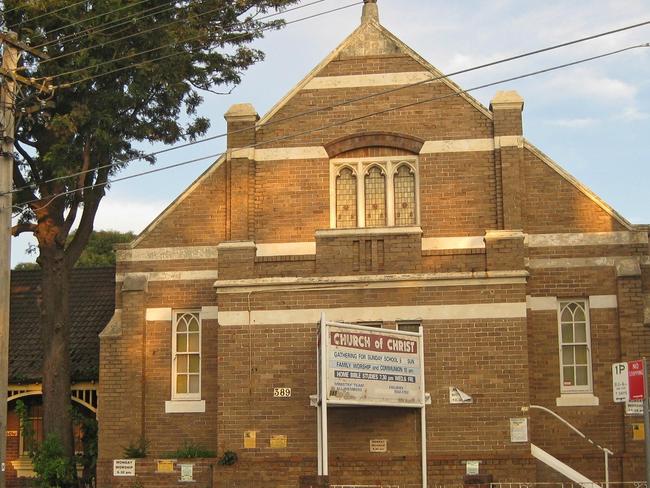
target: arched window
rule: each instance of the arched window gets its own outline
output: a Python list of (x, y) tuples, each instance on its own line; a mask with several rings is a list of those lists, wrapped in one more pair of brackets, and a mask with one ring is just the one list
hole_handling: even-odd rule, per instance
[(376, 166), (372, 166), (366, 174), (365, 179), (365, 219), (366, 227), (380, 227), (386, 225), (386, 189), (385, 176), (380, 168)]
[(201, 330), (198, 312), (176, 312), (175, 316), (174, 357), (173, 398), (182, 399), (200, 398), (201, 380)]
[(408, 165), (404, 164), (399, 167), (394, 176), (394, 198), (395, 226), (401, 226), (414, 225), (416, 222), (416, 203), (415, 198), (416, 188), (414, 171)]
[(344, 167), (339, 173), (336, 179), (336, 224), (337, 228), (353, 228), (357, 226), (357, 180), (356, 176), (350, 168)]
[(559, 324), (561, 379), (561, 392), (591, 391), (591, 364), (589, 347), (590, 341), (589, 320), (586, 300), (574, 300), (559, 303)]

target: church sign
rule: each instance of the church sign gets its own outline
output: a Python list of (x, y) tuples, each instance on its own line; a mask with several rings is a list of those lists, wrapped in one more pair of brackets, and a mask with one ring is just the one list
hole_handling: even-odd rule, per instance
[(422, 407), (424, 403), (422, 372), (422, 336), (417, 333), (383, 329), (339, 323), (327, 323), (320, 343), (324, 345), (324, 366), (327, 382), (326, 394), (328, 405), (343, 405), (347, 404), (385, 406)]

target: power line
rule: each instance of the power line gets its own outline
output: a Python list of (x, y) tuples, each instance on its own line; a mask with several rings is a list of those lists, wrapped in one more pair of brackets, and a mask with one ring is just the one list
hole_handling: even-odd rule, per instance
[[(81, 0), (77, 2), (70, 5), (64, 6), (50, 12), (44, 13), (30, 19), (25, 22), (30, 22), (53, 14), (73, 7), (81, 4), (86, 3), (87, 0)], [(2, 12), (3, 16), (7, 16), (5, 15), (25, 7), (26, 6), (22, 5), (21, 6), (10, 9), (6, 11)], [(8, 29), (11, 29), (24, 23), (26, 23), (21, 21), (15, 24), (8, 26)]]
[[(120, 57), (102, 62), (89, 67), (80, 68), (62, 73), (49, 77), (43, 77), (38, 79), (44, 79), (53, 80), (61, 77), (86, 71), (92, 69), (128, 59), (141, 55), (157, 51), (168, 47), (172, 47), (176, 45), (198, 40), (204, 38), (206, 34), (199, 35), (184, 39), (180, 41), (175, 41), (143, 51), (133, 53)], [(184, 53), (184, 51), (171, 53), (169, 55), (145, 61), (96, 75), (80, 80), (66, 84), (65, 87), (70, 86), (102, 76), (133, 67), (142, 63), (149, 63), (163, 59), (172, 55), (179, 55)], [(287, 25), (306, 20), (356, 6), (363, 2), (357, 1), (356, 2), (340, 7), (284, 23)], [(249, 32), (233, 36), (231, 39), (235, 39), (248, 36)], [(275, 27), (271, 26), (260, 30), (263, 31), (272, 29)], [(243, 22), (235, 25), (244, 26), (248, 22)]]
[[(516, 60), (594, 39), (631, 29), (650, 24), (649, 21), (588, 36), (547, 47), (512, 56), (495, 61), (453, 72), (448, 74), (385, 90), (372, 94), (346, 100), (323, 107), (320, 107), (278, 119), (270, 121), (257, 127), (259, 129), (323, 111), (348, 105), (425, 84), (493, 66)], [(122, 161), (101, 166), (97, 168), (46, 180), (41, 184), (45, 184), (55, 181), (76, 177), (99, 169), (127, 163), (133, 161), (156, 156), (168, 152), (188, 147), (220, 138), (226, 137), (229, 133), (221, 133), (216, 135), (164, 149)], [(233, 134), (244, 131), (249, 129), (242, 129), (229, 132)], [(13, 191), (31, 188), (28, 186)]]
[[(465, 73), (473, 70), (492, 66), (506, 62), (523, 58), (529, 56), (546, 52), (560, 48), (587, 41), (592, 40), (609, 35), (648, 25), (650, 25), (650, 20), (635, 24), (593, 35), (530, 52), (493, 62), (483, 64), (478, 67), (449, 74), (448, 76), (452, 76)], [(107, 72), (94, 75), (72, 82), (62, 84), (60, 87), (65, 88), (101, 77), (128, 69), (167, 59), (177, 55), (183, 54), (184, 52), (172, 53), (149, 60), (142, 61), (131, 65), (114, 69)], [(318, 14), (293, 21), (285, 23), (288, 25), (296, 22), (309, 19), (318, 16)], [(352, 4), (343, 7), (322, 13), (323, 14), (351, 7), (357, 4)], [(431, 81), (432, 80), (425, 80), (409, 86), (413, 86)], [(402, 87), (395, 90), (404, 89)]]
[[(462, 95), (474, 91), (535, 76), (615, 55), (638, 48), (650, 48), (650, 42), (623, 48), (567, 63), (488, 83), (452, 93), (427, 99), (420, 100), (351, 118), (346, 120), (291, 134), (273, 139), (244, 146), (237, 149), (247, 149), (254, 148), (260, 145), (266, 145), (337, 127), (394, 111)], [(105, 186), (113, 183), (151, 174), (186, 165), (205, 159), (224, 156), (227, 152), (222, 152), (216, 154), (181, 162), (119, 178), (94, 185), (89, 185), (59, 193), (51, 196), (45, 206), (51, 204), (55, 199), (99, 186)], [(45, 199), (41, 198), (24, 202), (20, 205), (28, 205)], [(20, 190), (13, 190), (9, 193), (13, 193)], [(100, 169), (96, 167), (93, 171)]]
[[(163, 25), (161, 25), (125, 36), (113, 39), (91, 46), (85, 47), (81, 49), (50, 58), (39, 63), (39, 65), (64, 58), (98, 47), (103, 47), (114, 43), (162, 29), (181, 22), (184, 22), (188, 19), (178, 19)], [(317, 0), (310, 3), (303, 4), (299, 6), (279, 12), (255, 19), (258, 21), (304, 8), (326, 1), (327, 0)], [(196, 14), (195, 19), (215, 12), (222, 9), (220, 7)], [(246, 23), (234, 24), (237, 25), (242, 25)]]
[[(102, 13), (96, 15), (88, 18), (84, 18), (66, 25), (61, 26), (50, 31), (48, 31), (48, 34), (52, 34), (73, 26), (99, 18), (106, 15), (112, 14), (119, 11), (130, 8), (134, 7), (150, 0), (140, 0), (136, 2), (128, 4), (118, 8)], [(48, 44), (47, 43), (34, 47), (38, 49)]]
[[(38, 48), (43, 48), (53, 44), (58, 44), (62, 45), (71, 41), (88, 33), (99, 34), (111, 29), (142, 20), (143, 19), (177, 8), (175, 5), (168, 6), (162, 5), (157, 5), (157, 6), (146, 9), (140, 12), (135, 12), (124, 17), (111, 21), (107, 23), (99, 29), (95, 29), (95, 27), (90, 27), (78, 32), (71, 33), (50, 41), (45, 42), (39, 45)], [(141, 17), (137, 17), (137, 16), (148, 12), (153, 12)], [(114, 12), (114, 10), (108, 12), (102, 15), (107, 15)]]

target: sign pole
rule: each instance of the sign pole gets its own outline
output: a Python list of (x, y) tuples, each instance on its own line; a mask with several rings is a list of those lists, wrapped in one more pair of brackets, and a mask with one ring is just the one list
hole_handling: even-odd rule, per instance
[(645, 441), (645, 475), (646, 483), (650, 483), (650, 399), (648, 399), (648, 370), (645, 357), (643, 360), (643, 383), (644, 387), (643, 404), (643, 426)]
[(328, 356), (328, 341), (326, 323), (324, 314), (322, 314), (320, 327), (321, 329), (321, 375), (320, 379), (321, 403), (321, 422), (322, 476), (328, 476), (328, 441), (327, 398), (327, 386), (326, 363)]
[(317, 462), (318, 468), (317, 472), (318, 476), (322, 476), (322, 432), (321, 411), (322, 405), (321, 401), (322, 397), (322, 393), (320, 379), (323, 373), (321, 370), (322, 360), (321, 362), (322, 354), (321, 356), (322, 336), (321, 325), (323, 320), (324, 314), (321, 314), (321, 321), (319, 324), (317, 335), (317, 397), (316, 401), (317, 411)]

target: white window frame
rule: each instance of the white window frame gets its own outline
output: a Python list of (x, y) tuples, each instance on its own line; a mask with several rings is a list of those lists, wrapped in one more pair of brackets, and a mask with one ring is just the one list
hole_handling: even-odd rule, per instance
[[(172, 328), (171, 371), (172, 378), (171, 385), (171, 397), (172, 401), (201, 400), (202, 390), (202, 319), (200, 310), (190, 309), (185, 310), (173, 310)], [(184, 314), (196, 314), (198, 320), (199, 330), (199, 389), (198, 393), (184, 393), (182, 394), (176, 393), (177, 371), (177, 363), (176, 359), (177, 353), (177, 318)]]
[(395, 227), (395, 213), (394, 176), (401, 165), (405, 164), (410, 167), (415, 177), (415, 222), (412, 226), (420, 226), (420, 187), (418, 165), (418, 158), (414, 156), (390, 156), (386, 157), (352, 158), (337, 158), (330, 160), (330, 228), (337, 229), (336, 208), (336, 182), (339, 172), (345, 167), (351, 169), (356, 178), (357, 190), (357, 228), (365, 228), (365, 177), (368, 170), (374, 166), (379, 167), (385, 175), (386, 181), (386, 227)]
[[(557, 304), (558, 340), (558, 354), (560, 373), (560, 388), (561, 394), (589, 394), (593, 393), (593, 377), (591, 347), (591, 335), (590, 314), (589, 299), (558, 299)], [(571, 303), (579, 303), (584, 307), (586, 328), (587, 364), (587, 385), (577, 385), (569, 386), (564, 384), (564, 369), (562, 347), (564, 344), (562, 340), (562, 322), (561, 313), (563, 308), (563, 304), (567, 305)], [(574, 342), (569, 344), (574, 345), (579, 343)]]

